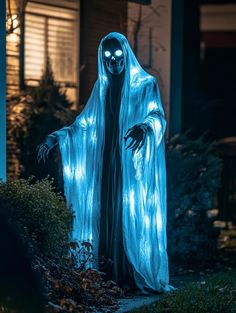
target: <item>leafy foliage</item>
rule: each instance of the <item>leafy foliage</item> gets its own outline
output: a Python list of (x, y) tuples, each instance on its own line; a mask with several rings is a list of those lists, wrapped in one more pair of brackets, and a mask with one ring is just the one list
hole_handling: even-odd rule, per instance
[(202, 137), (196, 140), (190, 140), (186, 134), (174, 137), (167, 145), (167, 171), (168, 203), (168, 251), (170, 258), (176, 262), (179, 261), (191, 264), (193, 263), (198, 264), (211, 257), (212, 253), (216, 252), (218, 231), (213, 226), (214, 219), (207, 216), (207, 210), (214, 208), (214, 201), (216, 193), (220, 185), (220, 178), (222, 165), (220, 159), (216, 154), (213, 144), (206, 143)]
[(87, 268), (86, 263), (90, 262), (91, 258), (85, 258), (78, 268), (77, 261), (79, 257), (81, 261), (80, 255), (76, 256), (76, 254), (84, 254), (84, 249), (87, 250), (89, 257), (91, 254), (91, 244), (87, 242), (83, 242), (79, 245), (75, 242), (70, 242), (69, 245), (70, 253), (57, 260), (51, 258), (43, 259), (37, 256), (33, 262), (35, 270), (40, 272), (43, 279), (45, 297), (46, 301), (46, 312), (97, 312), (98, 307), (100, 312), (110, 312), (118, 308), (118, 303), (117, 298), (124, 294), (123, 290), (117, 286), (115, 282), (111, 280), (105, 280), (105, 275), (104, 273), (92, 268)]
[(52, 181), (45, 179), (41, 181), (32, 182), (32, 179), (25, 180), (23, 179), (13, 181), (9, 179), (7, 183), (0, 183), (0, 204), (1, 210), (9, 224), (13, 226), (16, 230), (16, 232), (22, 236), (23, 240), (30, 248), (33, 253), (38, 253), (43, 256), (59, 256), (66, 252), (70, 233), (72, 216), (71, 213), (66, 206), (64, 199), (60, 194), (56, 194), (52, 185)]

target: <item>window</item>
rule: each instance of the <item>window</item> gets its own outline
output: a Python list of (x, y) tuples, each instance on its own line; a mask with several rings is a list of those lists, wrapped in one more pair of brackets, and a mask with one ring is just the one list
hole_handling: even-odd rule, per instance
[[(36, 86), (38, 83), (45, 68), (47, 58), (49, 57), (50, 59), (56, 82), (66, 89), (68, 97), (72, 101), (76, 103), (78, 91), (78, 62), (79, 58), (78, 43), (79, 30), (78, 19), (78, 4), (77, 6), (74, 0), (74, 8), (67, 8), (56, 6), (57, 1), (53, 0), (53, 5), (34, 2), (29, 2), (26, 7), (24, 41), (24, 78), (26, 86)], [(60, 4), (64, 1), (60, 0)]]

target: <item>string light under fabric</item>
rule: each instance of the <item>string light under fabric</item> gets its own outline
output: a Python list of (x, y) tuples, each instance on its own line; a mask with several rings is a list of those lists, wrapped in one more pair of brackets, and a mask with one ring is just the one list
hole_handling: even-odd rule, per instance
[[(119, 33), (113, 32), (102, 39), (98, 49), (98, 76), (89, 99), (85, 107), (73, 124), (53, 133), (58, 139), (62, 160), (65, 194), (68, 207), (72, 207), (75, 216), (73, 224), (72, 239), (80, 242), (89, 240), (93, 246), (93, 252), (98, 256), (101, 208), (101, 192), (105, 123), (105, 113), (106, 97), (108, 86), (108, 80), (102, 54), (102, 46), (105, 39), (114, 38), (118, 40), (123, 50), (125, 74), (121, 98), (119, 117), (119, 145), (121, 162), (122, 184), (122, 221), (124, 250), (133, 270), (135, 283), (140, 290), (146, 288), (157, 291), (170, 291), (175, 289), (169, 282), (166, 230), (166, 177), (164, 145), (164, 134), (166, 123), (158, 86), (155, 78), (144, 71), (138, 62), (125, 36)], [(145, 142), (141, 149), (133, 153), (131, 149), (125, 149), (124, 137), (128, 129), (139, 123), (145, 123), (150, 130), (147, 135)], [(92, 266), (97, 267), (96, 261)]]

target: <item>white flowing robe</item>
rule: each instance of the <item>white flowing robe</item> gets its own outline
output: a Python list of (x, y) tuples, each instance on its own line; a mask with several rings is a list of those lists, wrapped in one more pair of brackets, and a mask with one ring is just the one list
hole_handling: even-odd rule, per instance
[[(84, 109), (71, 126), (65, 127), (54, 133), (58, 138), (62, 159), (65, 194), (68, 206), (73, 208), (74, 216), (72, 239), (79, 241), (90, 241), (93, 245), (95, 255), (98, 255), (100, 218), (102, 172), (105, 124), (105, 110), (108, 81), (102, 58), (102, 42), (109, 37), (116, 38), (120, 43), (124, 52), (125, 70), (125, 76), (121, 99), (119, 122), (119, 140), (121, 160), (123, 213), (122, 220), (124, 249), (134, 272), (135, 283), (140, 289), (147, 288), (157, 291), (170, 291), (174, 289), (169, 283), (166, 231), (166, 177), (164, 143), (164, 135), (166, 124), (158, 87), (156, 79), (142, 69), (133, 53), (125, 36), (118, 33), (111, 33), (102, 39), (98, 51), (98, 78), (94, 85), (91, 95)], [(132, 153), (130, 149), (125, 150), (124, 136), (129, 128), (140, 123), (146, 123), (150, 128), (144, 145), (139, 152)]]

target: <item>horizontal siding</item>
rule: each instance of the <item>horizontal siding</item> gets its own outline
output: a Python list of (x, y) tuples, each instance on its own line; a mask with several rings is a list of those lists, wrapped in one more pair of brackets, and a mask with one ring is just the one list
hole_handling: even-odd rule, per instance
[(19, 91), (19, 70), (20, 66), (19, 53), (19, 37), (12, 37), (15, 39), (17, 38), (17, 40), (12, 41), (10, 36), (8, 36), (6, 45), (7, 47), (6, 59), (7, 81), (7, 94), (9, 95)]
[(31, 2), (38, 3), (43, 3), (47, 5), (56, 6), (63, 8), (78, 10), (79, 8), (79, 4), (78, 0), (38, 0), (40, 1), (35, 0), (31, 0)]
[(108, 33), (112, 31), (120, 32), (126, 34), (127, 18), (127, 0), (105, 0), (101, 1), (89, 0), (82, 0), (81, 13), (82, 25), (81, 51), (82, 55), (81, 60), (81, 64), (86, 66), (82, 72), (81, 71), (80, 82), (81, 87), (80, 90), (81, 101), (83, 104), (87, 101), (93, 85), (97, 77), (97, 51), (100, 40)]

